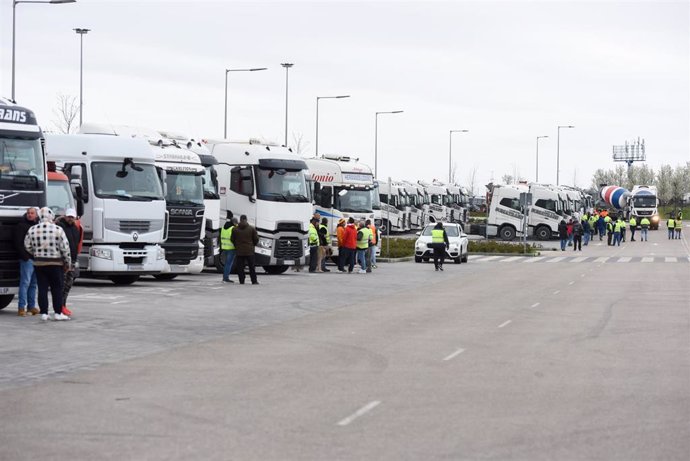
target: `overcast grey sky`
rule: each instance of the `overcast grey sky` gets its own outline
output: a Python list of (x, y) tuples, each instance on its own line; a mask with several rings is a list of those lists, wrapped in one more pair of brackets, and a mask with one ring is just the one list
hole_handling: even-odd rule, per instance
[[(320, 100), (319, 152), (356, 156), (373, 167), (375, 111), (405, 110), (402, 114), (378, 116), (378, 177), (400, 179), (448, 178), (449, 129), (468, 129), (469, 133), (453, 134), (453, 157), (458, 163), (457, 179), (466, 184), (470, 171), (476, 167), (478, 187), (507, 173), (534, 180), (536, 135), (550, 136), (540, 142), (539, 181), (555, 183), (557, 125), (575, 125), (576, 129), (560, 130), (561, 183), (588, 186), (595, 168), (612, 168), (611, 147), (640, 136), (646, 139), (648, 164), (655, 169), (664, 162), (675, 166), (690, 160), (690, 8), (687, 1), (609, 2), (599, 1), (351, 2), (124, 1), (82, 0), (68, 5), (17, 4), (16, 95), (18, 102), (35, 110), (43, 127), (51, 128), (57, 94), (79, 95), (79, 37), (71, 30), (76, 27), (93, 29), (84, 39), (84, 120), (183, 131), (197, 137), (223, 137), (224, 68), (268, 67), (267, 72), (229, 73), (229, 138), (257, 137), (282, 143), (284, 136), (285, 71), (279, 63), (291, 61), (289, 139), (302, 134), (309, 157), (315, 152), (315, 97), (349, 93), (350, 99)], [(3, 0), (0, 9), (1, 52), (0, 93), (9, 98), (11, 89), (12, 0)]]

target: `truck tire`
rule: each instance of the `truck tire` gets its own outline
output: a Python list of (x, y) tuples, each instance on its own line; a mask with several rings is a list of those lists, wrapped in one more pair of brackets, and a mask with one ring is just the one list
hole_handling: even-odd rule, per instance
[(137, 281), (140, 277), (137, 275), (114, 275), (116, 276), (111, 276), (110, 279), (114, 284), (119, 285), (130, 285)]
[(157, 274), (153, 276), (158, 280), (168, 281), (171, 280), (175, 279), (179, 274), (163, 273), (165, 274)]
[(263, 266), (264, 271), (268, 274), (273, 275), (278, 275), (283, 273), (287, 271), (289, 266), (285, 265), (278, 265), (276, 266)]
[(15, 296), (11, 294), (9, 295), (0, 295), (0, 310), (1, 310), (8, 306), (12, 301), (14, 297)]
[(507, 225), (503, 225), (499, 230), (499, 235), (502, 240), (507, 241), (511, 241), (515, 239), (516, 233), (515, 229), (511, 226)]
[(552, 235), (551, 229), (547, 226), (543, 225), (541, 225), (537, 227), (535, 231), (535, 235), (537, 239), (543, 241), (550, 240)]

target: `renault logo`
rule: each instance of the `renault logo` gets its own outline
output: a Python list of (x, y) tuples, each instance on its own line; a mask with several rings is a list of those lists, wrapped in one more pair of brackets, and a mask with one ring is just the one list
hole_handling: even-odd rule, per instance
[(136, 242), (138, 240), (139, 236), (140, 235), (136, 232), (133, 232), (132, 235), (133, 240)]

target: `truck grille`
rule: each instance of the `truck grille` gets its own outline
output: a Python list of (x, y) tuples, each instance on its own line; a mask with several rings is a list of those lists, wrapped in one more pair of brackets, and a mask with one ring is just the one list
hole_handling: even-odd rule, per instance
[(200, 212), (201, 216), (170, 216), (168, 228), (168, 237), (166, 241), (163, 245), (166, 253), (166, 259), (169, 264), (175, 264), (184, 265), (189, 264), (191, 260), (196, 259), (198, 255), (198, 243), (200, 239), (201, 230), (204, 223), (203, 208)]
[(653, 215), (653, 211), (650, 211), (640, 210), (635, 213), (639, 216), (651, 216)]
[(119, 224), (119, 228), (120, 232), (128, 233), (135, 232), (149, 232), (151, 225), (150, 221), (136, 220), (120, 220)]
[(13, 235), (15, 227), (20, 218), (3, 218), (0, 222), (0, 286), (11, 287), (19, 285), (19, 256), (14, 247), (13, 240)]
[(275, 257), (278, 259), (300, 259), (303, 255), (303, 244), (299, 239), (295, 238), (284, 237), (279, 239), (275, 250)]

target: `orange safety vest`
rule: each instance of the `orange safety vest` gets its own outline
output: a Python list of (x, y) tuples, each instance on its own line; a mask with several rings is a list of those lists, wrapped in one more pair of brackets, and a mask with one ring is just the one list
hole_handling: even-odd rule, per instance
[(372, 245), (376, 245), (377, 243), (377, 230), (374, 224), (373, 223), (370, 225), (370, 229), (372, 233), (372, 237), (371, 242)]

